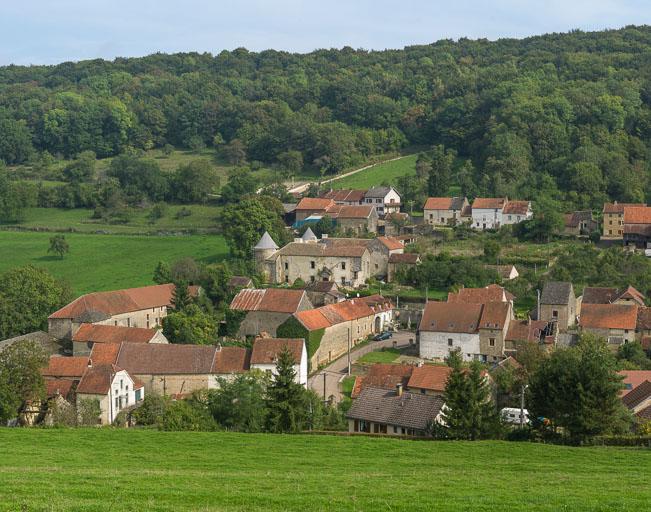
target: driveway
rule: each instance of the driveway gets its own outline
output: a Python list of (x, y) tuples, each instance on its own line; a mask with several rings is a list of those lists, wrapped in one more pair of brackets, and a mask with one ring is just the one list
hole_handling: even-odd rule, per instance
[[(348, 363), (348, 359), (347, 354), (345, 354), (312, 376), (308, 380), (308, 387), (314, 391), (320, 396), (324, 396), (324, 381), (325, 383), (325, 398), (334, 397), (335, 402), (341, 401), (342, 397), (339, 387), (340, 380), (347, 375)], [(393, 338), (381, 341), (373, 341), (361, 347), (351, 350), (351, 364), (367, 353), (393, 347), (395, 341), (397, 348), (403, 348), (409, 346), (409, 339), (415, 339), (415, 333), (410, 331), (398, 331), (393, 333)]]

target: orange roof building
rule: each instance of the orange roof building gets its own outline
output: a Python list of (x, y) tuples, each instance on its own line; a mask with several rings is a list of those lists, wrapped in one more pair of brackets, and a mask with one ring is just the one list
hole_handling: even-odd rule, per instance
[(589, 332), (605, 338), (612, 344), (619, 344), (635, 340), (635, 335), (638, 319), (638, 306), (634, 304), (583, 304), (580, 311), (579, 322), (582, 331)]

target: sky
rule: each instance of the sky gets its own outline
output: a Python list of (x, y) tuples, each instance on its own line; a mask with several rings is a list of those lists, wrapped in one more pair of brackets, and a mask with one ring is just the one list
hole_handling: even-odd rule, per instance
[(553, 32), (566, 32), (574, 29), (593, 30), (651, 23), (651, 0), (310, 0), (0, 0), (0, 64), (51, 64), (95, 58), (142, 56), (157, 52), (170, 53), (188, 51), (217, 53), (241, 47), (254, 51), (269, 49), (305, 52), (320, 48), (339, 48), (345, 46), (369, 49), (401, 48), (409, 45), (430, 43), (440, 39), (522, 37)]

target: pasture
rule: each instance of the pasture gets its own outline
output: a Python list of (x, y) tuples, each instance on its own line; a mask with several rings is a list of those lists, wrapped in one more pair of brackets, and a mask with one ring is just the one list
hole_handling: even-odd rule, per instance
[(487, 511), (647, 511), (651, 498), (647, 475), (651, 467), (651, 452), (643, 449), (613, 448), (575, 448), (540, 444), (496, 442), (438, 442), (327, 436), (170, 432), (146, 430), (82, 429), (76, 430), (0, 429), (0, 510), (47, 511), (224, 511)]

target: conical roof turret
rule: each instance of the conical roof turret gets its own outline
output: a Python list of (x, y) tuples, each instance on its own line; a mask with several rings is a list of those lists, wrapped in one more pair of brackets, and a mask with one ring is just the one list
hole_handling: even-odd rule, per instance
[(261, 238), (254, 248), (254, 249), (259, 250), (265, 250), (269, 249), (276, 250), (279, 248), (267, 231), (265, 231)]

